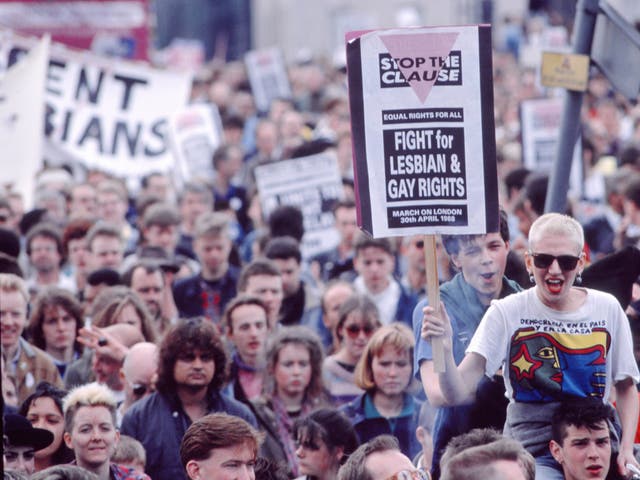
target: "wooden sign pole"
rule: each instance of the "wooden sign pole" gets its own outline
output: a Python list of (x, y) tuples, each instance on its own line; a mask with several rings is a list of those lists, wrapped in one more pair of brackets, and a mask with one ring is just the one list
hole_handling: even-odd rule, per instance
[[(429, 234), (424, 236), (424, 251), (426, 266), (427, 296), (429, 305), (433, 307), (437, 315), (439, 312), (440, 301), (439, 282), (436, 249), (436, 236)], [(443, 373), (445, 370), (444, 353), (442, 339), (432, 339), (432, 350), (434, 369), (435, 373)]]

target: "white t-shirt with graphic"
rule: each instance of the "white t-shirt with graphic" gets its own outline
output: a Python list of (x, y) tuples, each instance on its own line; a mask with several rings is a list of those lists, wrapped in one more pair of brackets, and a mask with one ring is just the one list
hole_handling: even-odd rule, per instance
[(634, 357), (631, 332), (628, 320), (616, 299), (610, 294), (586, 288), (587, 297), (582, 306), (573, 312), (561, 312), (548, 308), (538, 299), (535, 287), (493, 303), (484, 316), (466, 351), (478, 353), (486, 359), (486, 374), (492, 376), (502, 367), (506, 386), (506, 395), (511, 401), (533, 403), (559, 401), (568, 396), (597, 397), (607, 400), (613, 383), (631, 376), (637, 384), (640, 376)]

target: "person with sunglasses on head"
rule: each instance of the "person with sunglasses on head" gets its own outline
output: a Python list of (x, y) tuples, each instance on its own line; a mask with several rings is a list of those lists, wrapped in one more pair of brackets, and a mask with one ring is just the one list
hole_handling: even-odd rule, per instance
[[(492, 301), (522, 290), (518, 284), (505, 276), (510, 239), (507, 214), (500, 210), (498, 230), (483, 235), (442, 235), (442, 243), (458, 273), (449, 281), (440, 285), (440, 296), (451, 320), (453, 356), (456, 364), (460, 363), (471, 338)], [(489, 427), (502, 428), (505, 417), (506, 403), (502, 379), (492, 377), (483, 378), (478, 389), (478, 400), (465, 405), (453, 407), (445, 406), (437, 387), (437, 375), (434, 369), (431, 343), (421, 338), (423, 310), (428, 304), (426, 299), (416, 306), (413, 315), (413, 327), (416, 343), (414, 371), (421, 381), (430, 404), (437, 408), (433, 429), (433, 460), (431, 473), (434, 479), (438, 479), (440, 457), (450, 439), (477, 427)]]
[(334, 336), (339, 342), (339, 348), (334, 354), (325, 358), (322, 369), (324, 384), (333, 405), (338, 407), (351, 401), (363, 393), (362, 389), (355, 384), (355, 378), (354, 374), (356, 366), (371, 336), (381, 325), (377, 308), (369, 298), (361, 294), (353, 294), (340, 306), (338, 321), (334, 327)]
[(483, 318), (470, 343), (463, 361), (457, 367), (452, 353), (451, 328), (446, 308), (442, 304), (438, 315), (431, 306), (424, 308), (422, 334), (424, 339), (442, 338), (445, 354), (445, 372), (438, 374), (436, 387), (444, 402), (451, 405), (464, 403), (474, 396), (479, 382), (485, 374), (491, 375), (502, 368), (509, 402), (504, 430), (506, 435), (519, 441), (536, 458), (536, 479), (563, 479), (562, 468), (548, 450), (552, 434), (552, 416), (559, 403), (569, 398), (596, 398), (609, 403), (614, 392), (622, 431), (617, 467), (621, 475), (631, 474), (626, 464), (638, 465), (633, 453), (633, 442), (639, 411), (636, 383), (640, 380), (640, 373), (633, 354), (633, 346), (629, 323), (618, 301), (610, 294), (578, 286), (585, 263), (583, 252), (584, 237), (581, 225), (571, 217), (550, 212), (538, 218), (529, 230), (529, 250), (525, 256), (526, 265), (535, 287), (493, 303)]

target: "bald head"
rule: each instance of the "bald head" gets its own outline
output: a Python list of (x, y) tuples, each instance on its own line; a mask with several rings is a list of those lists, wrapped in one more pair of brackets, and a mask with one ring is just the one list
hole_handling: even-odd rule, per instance
[(139, 328), (129, 324), (119, 323), (102, 328), (126, 347), (129, 348), (138, 343), (144, 341), (144, 338)]
[(123, 362), (123, 369), (125, 376), (129, 376), (132, 372), (149, 367), (155, 371), (157, 368), (157, 347), (155, 344), (148, 342), (139, 342), (132, 346), (129, 350)]
[(121, 371), (121, 376), (123, 379), (125, 394), (125, 399), (123, 410), (126, 411), (132, 404), (150, 394), (155, 390), (155, 384), (157, 380), (158, 354), (158, 349), (155, 344), (147, 342), (140, 342), (132, 346), (125, 357)]

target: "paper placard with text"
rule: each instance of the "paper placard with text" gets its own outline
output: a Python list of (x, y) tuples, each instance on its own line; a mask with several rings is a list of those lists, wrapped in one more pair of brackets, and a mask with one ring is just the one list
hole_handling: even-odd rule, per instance
[(314, 155), (260, 165), (254, 170), (263, 214), (265, 220), (276, 207), (283, 205), (291, 205), (299, 208), (303, 214), (305, 234), (301, 246), (303, 257), (307, 258), (335, 247), (338, 243), (339, 237), (334, 225), (333, 207), (336, 201), (342, 198), (343, 190), (336, 157), (330, 153), (322, 153)]
[(490, 26), (476, 25), (381, 30), (347, 35), (347, 60), (359, 226), (376, 237), (421, 234), (479, 234), (496, 230), (498, 222), (498, 202), (492, 85), (491, 32)]
[(282, 53), (279, 49), (274, 47), (260, 50), (255, 50), (248, 52), (245, 56), (245, 62), (248, 76), (257, 109), (261, 112), (268, 112), (272, 101), (278, 98), (290, 98), (292, 94), (286, 67)]

